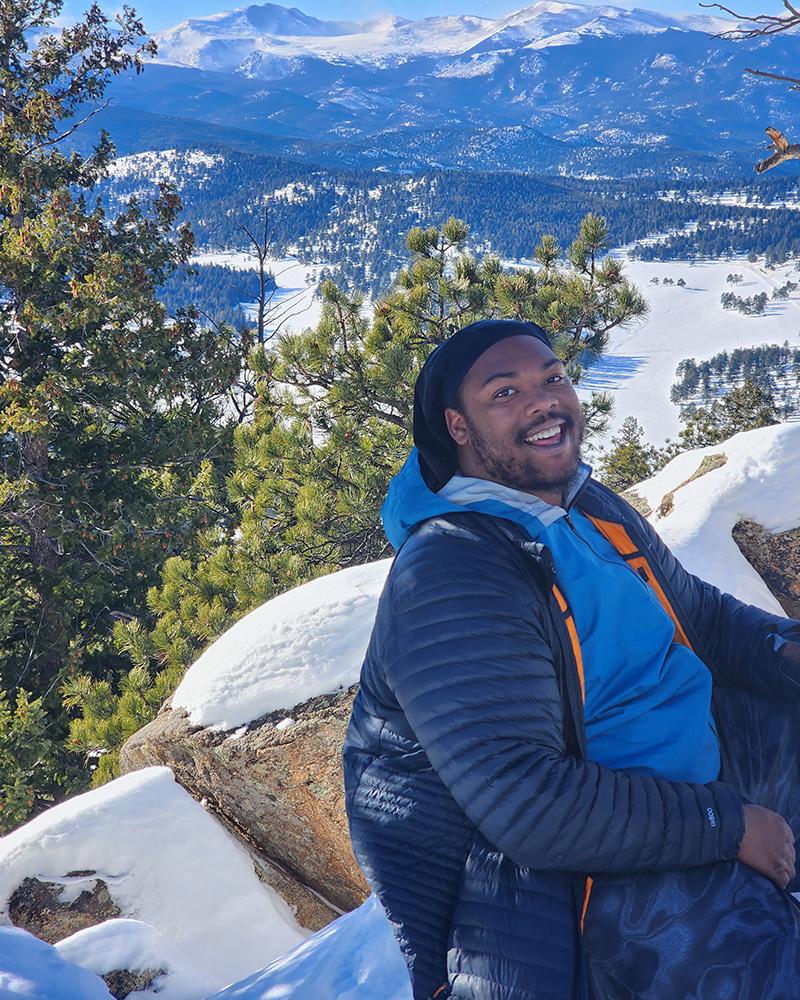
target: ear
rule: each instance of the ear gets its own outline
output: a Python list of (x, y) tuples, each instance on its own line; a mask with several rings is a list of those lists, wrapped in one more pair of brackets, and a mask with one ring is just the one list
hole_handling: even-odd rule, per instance
[(454, 408), (446, 408), (444, 414), (446, 425), (449, 433), (451, 437), (457, 445), (462, 446), (466, 445), (469, 441), (469, 433), (467, 425), (463, 415), (460, 411)]

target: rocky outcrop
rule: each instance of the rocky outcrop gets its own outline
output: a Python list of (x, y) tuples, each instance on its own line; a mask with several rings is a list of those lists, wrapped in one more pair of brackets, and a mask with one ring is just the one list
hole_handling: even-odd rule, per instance
[(117, 1000), (124, 1000), (132, 993), (143, 992), (149, 990), (156, 980), (167, 973), (165, 969), (147, 969), (141, 971), (115, 970), (105, 974), (101, 977), (105, 982), (110, 993)]
[[(56, 883), (31, 877), (25, 878), (12, 894), (8, 906), (9, 917), (13, 925), (28, 931), (50, 944), (54, 944), (85, 928), (98, 924), (121, 915), (121, 911), (111, 897), (106, 883), (101, 879), (92, 879), (94, 872), (68, 872), (64, 882)], [(64, 892), (72, 880), (79, 885), (85, 880), (89, 880), (86, 888), (80, 890), (76, 896)]]
[(340, 751), (356, 688), (347, 691), (316, 697), (288, 711), (274, 712), (230, 734), (192, 726), (184, 712), (165, 705), (158, 717), (128, 740), (121, 753), (121, 769), (126, 772), (157, 764), (170, 767), (178, 781), (222, 821), (253, 854), (260, 877), (271, 885), (291, 906), (302, 926), (318, 930), (341, 912), (357, 907), (369, 891), (352, 854), (344, 809)]
[(761, 577), (788, 616), (794, 618), (800, 618), (800, 528), (782, 532), (770, 533), (755, 521), (743, 520), (737, 523), (732, 531), (734, 539), (745, 557)]

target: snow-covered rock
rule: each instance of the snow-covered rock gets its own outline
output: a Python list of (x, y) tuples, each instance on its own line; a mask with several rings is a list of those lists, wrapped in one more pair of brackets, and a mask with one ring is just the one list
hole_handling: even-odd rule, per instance
[(280, 709), (289, 709), (311, 698), (353, 685), (357, 680), (374, 619), (376, 603), (390, 566), (390, 559), (372, 564), (354, 567), (318, 579), (287, 592), (248, 614), (208, 647), (184, 676), (172, 699), (172, 708), (185, 710), (192, 725), (229, 730)]
[(772, 534), (800, 528), (800, 424), (777, 425), (741, 433), (722, 443), (680, 454), (654, 477), (634, 487), (631, 492), (644, 501), (650, 511), (649, 519), (664, 540), (687, 569), (742, 600), (778, 614), (784, 613), (780, 604), (737, 546), (732, 533), (735, 525), (743, 521), (755, 522)]
[(208, 798), (232, 831), (247, 830), (247, 843), (263, 864), (263, 876), (292, 906), (305, 926), (317, 929), (329, 922), (338, 910), (349, 910), (363, 902), (368, 889), (351, 853), (343, 800), (341, 747), (355, 689), (390, 559), (321, 577), (273, 599), (240, 620), (205, 650), (186, 674), (165, 711), (126, 742), (121, 754), (121, 767), (127, 771), (158, 764), (170, 766), (179, 781), (199, 798)]
[[(317, 931), (343, 911), (359, 906), (369, 891), (352, 854), (344, 809), (341, 764), (341, 749), (355, 691), (352, 686), (341, 691), (318, 696), (293, 707), (290, 726), (283, 708), (229, 733), (194, 727), (183, 710), (167, 709), (127, 741), (121, 753), (121, 768), (126, 771), (159, 764), (172, 768), (178, 781), (199, 797), (213, 802), (216, 814), (236, 836), (246, 831), (244, 844), (258, 862), (261, 877), (292, 907), (303, 926)], [(359, 649), (355, 660), (359, 665), (364, 649)], [(346, 634), (347, 618), (338, 627)]]
[(58, 954), (67, 961), (95, 973), (107, 982), (117, 979), (136, 982), (136, 999), (143, 1000), (147, 996), (158, 996), (159, 1000), (196, 1000), (207, 991), (204, 977), (198, 976), (190, 963), (158, 930), (143, 921), (132, 919), (112, 919), (84, 929), (54, 945)]
[(102, 882), (122, 915), (149, 925), (150, 931), (139, 926), (128, 945), (120, 946), (118, 920), (105, 929), (79, 932), (61, 945), (67, 958), (85, 957), (91, 968), (97, 968), (102, 941), (114, 963), (127, 953), (140, 961), (157, 960), (171, 975), (172, 994), (177, 998), (181, 974), (193, 969), (193, 989), (215, 990), (254, 971), (303, 940), (307, 934), (278, 894), (260, 882), (249, 856), (175, 780), (167, 768), (152, 768), (125, 776), (54, 807), (0, 840), (0, 922), (9, 923), (15, 893), (26, 881), (60, 885), (66, 906), (79, 901), (81, 892)]

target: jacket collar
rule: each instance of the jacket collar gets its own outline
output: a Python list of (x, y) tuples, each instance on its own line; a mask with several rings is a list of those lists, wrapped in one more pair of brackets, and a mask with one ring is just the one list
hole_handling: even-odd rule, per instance
[(550, 505), (531, 494), (524, 493), (489, 481), (456, 476), (437, 493), (432, 492), (425, 483), (420, 470), (417, 450), (413, 448), (400, 472), (392, 479), (381, 513), (385, 531), (390, 542), (396, 549), (402, 545), (416, 526), (428, 519), (451, 513), (460, 513), (469, 510), (521, 523), (533, 538), (548, 525), (563, 517), (576, 502), (590, 481), (591, 468), (582, 463), (567, 490), (567, 500), (564, 507)]

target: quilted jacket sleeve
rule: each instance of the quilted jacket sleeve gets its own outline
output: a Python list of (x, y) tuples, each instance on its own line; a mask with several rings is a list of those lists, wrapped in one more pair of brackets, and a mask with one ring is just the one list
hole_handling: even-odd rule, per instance
[(455, 536), (431, 539), (400, 554), (391, 578), (392, 625), (382, 651), (386, 680), (434, 769), (465, 813), (487, 839), (517, 864), (542, 869), (587, 872), (662, 870), (698, 865), (735, 857), (744, 829), (743, 810), (739, 796), (725, 784), (696, 785), (615, 771), (566, 754), (562, 702), (552, 646), (555, 640), (541, 593), (519, 570), (507, 546)]
[(800, 700), (800, 670), (776, 650), (776, 636), (800, 641), (800, 621), (780, 617), (744, 603), (688, 572), (673, 555), (648, 522), (636, 513), (637, 520), (664, 571), (675, 599), (688, 615), (705, 653), (715, 682), (725, 686), (742, 688), (762, 696)]

